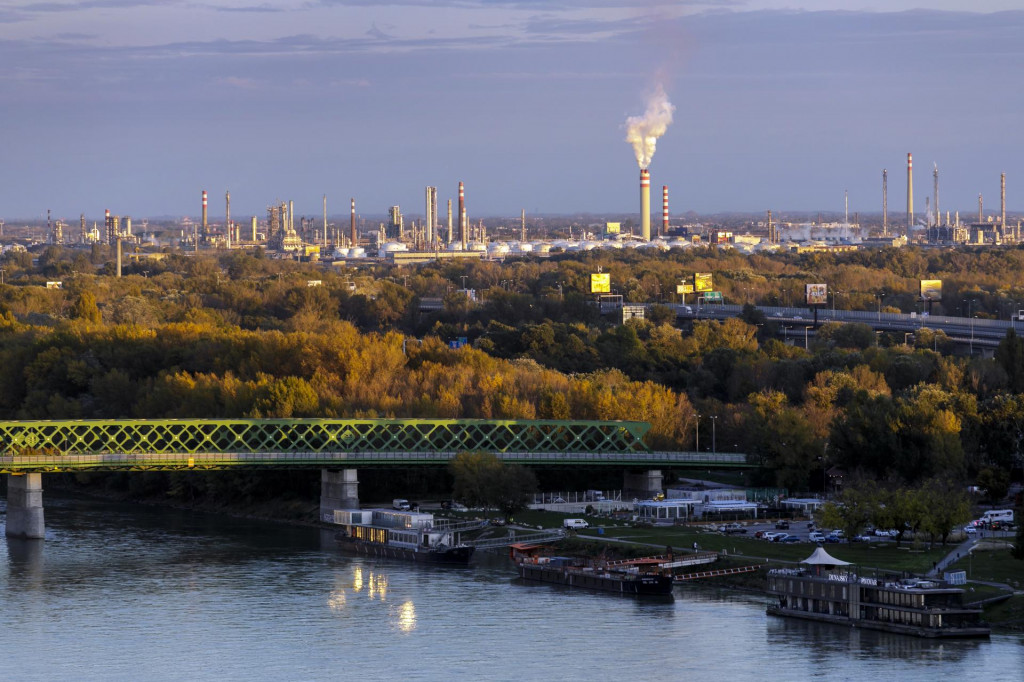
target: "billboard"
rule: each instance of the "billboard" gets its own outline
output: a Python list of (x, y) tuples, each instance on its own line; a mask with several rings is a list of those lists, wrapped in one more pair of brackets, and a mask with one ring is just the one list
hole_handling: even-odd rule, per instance
[(805, 298), (807, 306), (820, 305), (827, 305), (827, 284), (821, 283), (816, 284), (805, 284)]
[(606, 222), (605, 229), (605, 234), (617, 234), (621, 233), (621, 224), (618, 222)]
[(712, 273), (694, 273), (694, 290), (697, 292), (707, 292), (713, 290), (712, 279)]
[(942, 280), (920, 280), (920, 295), (922, 299), (929, 300), (940, 300), (941, 298)]
[(610, 293), (610, 275), (607, 273), (595, 273), (591, 275), (591, 293)]
[(694, 293), (694, 288), (692, 284), (686, 283), (677, 284), (676, 293), (684, 295)]

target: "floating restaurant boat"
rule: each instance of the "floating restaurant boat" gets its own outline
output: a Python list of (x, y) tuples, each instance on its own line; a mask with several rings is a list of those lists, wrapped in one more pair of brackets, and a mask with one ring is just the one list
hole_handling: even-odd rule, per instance
[(982, 609), (964, 607), (963, 590), (938, 580), (911, 579), (889, 580), (860, 576), (848, 570), (849, 563), (836, 559), (819, 547), (809, 558), (801, 562), (806, 567), (795, 569), (775, 569), (768, 573), (768, 591), (779, 599), (767, 607), (767, 614), (791, 617), (930, 638), (971, 637), (988, 637), (991, 629), (981, 620)]
[(468, 566), (476, 548), (462, 543), (459, 532), (445, 527), (435, 520), (432, 514), (426, 513), (378, 509), (374, 510), (334, 510), (334, 523), (341, 526), (336, 538), (340, 549), (348, 553), (438, 565)]
[(672, 595), (673, 579), (670, 574), (646, 570), (640, 565), (620, 567), (611, 567), (598, 562), (566, 557), (541, 556), (536, 553), (541, 545), (513, 544), (510, 548), (511, 557), (517, 566), (519, 577), (525, 580), (585, 589), (612, 592), (627, 595), (643, 596)]

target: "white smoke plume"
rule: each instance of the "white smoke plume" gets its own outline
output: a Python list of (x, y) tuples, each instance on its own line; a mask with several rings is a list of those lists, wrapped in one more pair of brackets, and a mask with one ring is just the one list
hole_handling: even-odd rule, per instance
[(633, 147), (638, 164), (641, 169), (647, 168), (650, 164), (656, 148), (657, 139), (664, 135), (668, 127), (672, 122), (675, 108), (669, 101), (663, 87), (660, 84), (647, 100), (645, 113), (641, 116), (634, 116), (628, 117), (625, 125), (627, 130), (626, 139)]

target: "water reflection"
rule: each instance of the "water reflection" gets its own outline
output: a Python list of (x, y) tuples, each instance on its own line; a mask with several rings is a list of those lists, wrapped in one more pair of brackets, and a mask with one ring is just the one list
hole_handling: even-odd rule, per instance
[(40, 539), (30, 539), (6, 538), (9, 577), (19, 579), (19, 589), (32, 588), (37, 588), (41, 586), (44, 573), (44, 553), (45, 541)]
[(410, 632), (416, 628), (416, 618), (415, 607), (411, 600), (403, 603), (397, 607), (397, 616), (395, 620), (396, 626), (399, 631), (406, 633)]

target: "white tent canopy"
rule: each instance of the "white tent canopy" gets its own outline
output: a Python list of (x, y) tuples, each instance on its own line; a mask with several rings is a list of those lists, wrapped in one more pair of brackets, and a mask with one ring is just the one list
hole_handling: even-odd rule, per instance
[(801, 561), (802, 564), (821, 566), (846, 566), (851, 565), (850, 562), (846, 562), (835, 558), (828, 554), (822, 547), (818, 547), (807, 559)]

